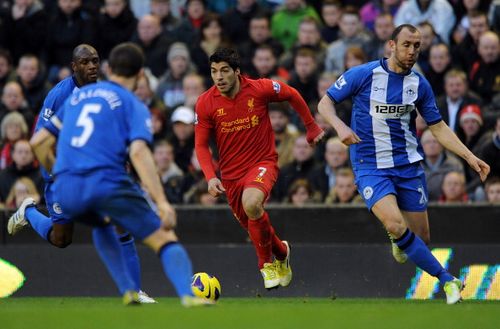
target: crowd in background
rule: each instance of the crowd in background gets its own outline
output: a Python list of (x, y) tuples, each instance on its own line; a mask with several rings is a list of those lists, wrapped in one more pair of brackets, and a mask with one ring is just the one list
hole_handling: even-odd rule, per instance
[[(500, 48), (498, 33), (500, 29), (500, 0), (326, 0), (322, 1), (288, 0), (129, 0), (0, 0), (0, 204), (15, 208), (28, 194), (40, 201), (43, 184), (39, 167), (28, 142), (45, 97), (52, 86), (71, 74), (70, 64), (73, 48), (84, 42), (98, 49), (101, 61), (101, 79), (106, 79), (106, 60), (111, 49), (118, 43), (131, 40), (143, 49), (146, 57), (146, 73), (138, 83), (135, 93), (151, 110), (154, 134), (154, 158), (168, 198), (174, 204), (215, 204), (223, 201), (210, 196), (194, 150), (194, 106), (199, 95), (212, 85), (208, 58), (217, 47), (226, 46), (237, 48), (242, 58), (242, 73), (253, 78), (270, 78), (285, 81), (300, 92), (327, 136), (324, 143), (314, 149), (308, 145), (298, 116), (287, 103), (270, 104), (269, 112), (279, 155), (280, 174), (269, 201), (299, 205), (310, 203), (342, 204), (363, 202), (357, 191), (347, 149), (317, 112), (316, 104), (343, 71), (363, 63), (389, 56), (388, 40), (395, 26), (406, 22), (417, 26), (422, 35), (421, 53), (415, 69), (425, 75), (433, 89), (443, 118), (467, 147), (491, 166), (491, 176), (484, 185), (462, 160), (446, 152), (427, 129), (424, 121), (417, 116), (417, 130), (425, 156), (424, 165), (429, 189), (429, 200), (443, 203), (485, 201), (500, 203)], [(336, 106), (340, 118), (349, 124), (352, 104), (346, 101)]]

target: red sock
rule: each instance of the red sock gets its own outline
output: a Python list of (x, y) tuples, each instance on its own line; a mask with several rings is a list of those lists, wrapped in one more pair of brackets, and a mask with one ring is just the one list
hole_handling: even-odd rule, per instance
[(259, 268), (263, 268), (264, 263), (272, 263), (272, 229), (267, 212), (264, 212), (263, 216), (255, 220), (249, 219), (248, 222), (248, 232), (251, 239), (256, 250), (257, 255), (258, 259), (258, 264)]
[(274, 229), (271, 225), (272, 243), (272, 252), (276, 257), (279, 260), (283, 260), (286, 258), (287, 254), (287, 250), (286, 246), (279, 238), (276, 234)]

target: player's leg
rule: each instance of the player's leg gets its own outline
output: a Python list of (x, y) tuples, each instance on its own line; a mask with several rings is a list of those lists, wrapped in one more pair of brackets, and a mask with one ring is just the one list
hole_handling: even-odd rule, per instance
[(430, 242), (430, 231), (429, 226), (428, 215), (427, 211), (419, 212), (401, 211), (406, 223), (410, 230), (420, 237), (425, 243), (427, 246)]
[(127, 266), (132, 279), (134, 281), (136, 290), (139, 292), (139, 301), (142, 303), (156, 303), (156, 301), (152, 298), (145, 292), (141, 288), (141, 268), (140, 261), (133, 236), (118, 226), (115, 226), (116, 233), (120, 243), (124, 257), (126, 261)]
[[(416, 265), (431, 275), (437, 277), (441, 283), (445, 284), (445, 290), (447, 294), (448, 303), (457, 303), (460, 299), (460, 293), (461, 285), (450, 273), (446, 271), (432, 254), (423, 241), (408, 228), (396, 200), (396, 196), (389, 194), (383, 197), (376, 202), (371, 209), (376, 216), (382, 223), (388, 232), (395, 237), (395, 242), (401, 250), (403, 250)], [(452, 283), (452, 292), (448, 293), (446, 286), (450, 287)]]

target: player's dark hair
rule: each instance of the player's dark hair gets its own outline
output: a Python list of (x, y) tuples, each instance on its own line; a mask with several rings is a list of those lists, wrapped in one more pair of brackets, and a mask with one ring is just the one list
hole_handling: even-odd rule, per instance
[(407, 29), (412, 33), (414, 33), (418, 31), (418, 29), (414, 26), (410, 24), (401, 24), (395, 28), (391, 36), (390, 40), (397, 41), (397, 38), (401, 31), (406, 28)]
[(112, 72), (114, 74), (128, 78), (132, 77), (138, 74), (144, 65), (145, 59), (142, 49), (135, 44), (130, 42), (125, 42), (127, 43), (122, 43), (116, 46), (111, 50), (108, 61)]
[(239, 69), (241, 66), (240, 61), (240, 57), (236, 50), (232, 48), (219, 48), (210, 56), (209, 61), (209, 63), (216, 63), (225, 62), (234, 70)]

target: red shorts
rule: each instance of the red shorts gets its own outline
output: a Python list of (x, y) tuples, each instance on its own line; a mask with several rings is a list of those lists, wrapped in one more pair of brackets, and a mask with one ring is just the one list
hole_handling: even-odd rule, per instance
[(260, 189), (265, 195), (265, 200), (267, 200), (274, 185), (278, 177), (279, 169), (275, 161), (265, 161), (257, 164), (248, 170), (246, 175), (237, 180), (223, 180), (222, 183), (226, 191), (226, 195), (233, 214), (244, 228), (247, 229), (248, 225), (248, 218), (243, 208), (242, 199), (243, 192), (245, 188), (254, 187)]

